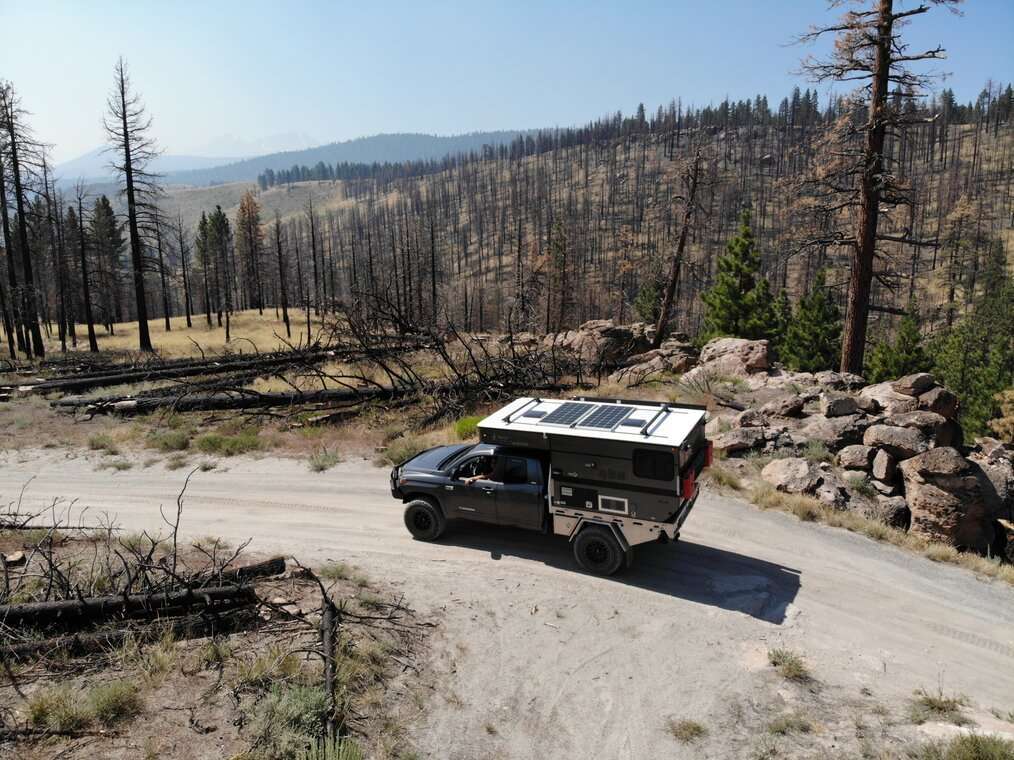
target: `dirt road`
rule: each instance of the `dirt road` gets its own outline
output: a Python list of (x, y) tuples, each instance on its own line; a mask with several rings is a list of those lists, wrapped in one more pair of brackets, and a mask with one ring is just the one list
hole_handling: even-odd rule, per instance
[[(252, 537), (257, 551), (284, 551), (312, 561), (330, 558), (352, 561), (374, 577), (403, 590), (414, 607), (441, 620), (427, 674), (436, 686), (414, 723), (413, 736), (423, 756), (438, 758), (565, 758), (746, 757), (776, 745), (783, 754), (889, 744), (908, 737), (906, 702), (916, 688), (966, 694), (972, 702), (969, 712), (983, 729), (1014, 732), (1014, 725), (992, 719), (987, 709), (1014, 710), (1014, 590), (840, 530), (810, 524), (711, 494), (703, 494), (678, 546), (639, 547), (634, 568), (611, 580), (577, 573), (564, 540), (517, 531), (460, 526), (437, 545), (412, 541), (402, 525), (400, 506), (388, 495), (387, 473), (359, 459), (318, 475), (293, 459), (229, 459), (220, 470), (195, 473), (186, 496), (183, 531), (192, 536), (217, 535), (233, 541)], [(15, 500), (26, 481), (25, 505), (35, 507), (57, 497), (78, 499), (78, 505), (113, 513), (126, 529), (158, 528), (160, 504), (172, 508), (187, 471), (168, 472), (161, 465), (124, 471), (96, 470), (98, 456), (39, 450), (0, 453), (0, 503)], [(790, 648), (806, 657), (817, 681), (802, 688), (780, 680), (766, 661), (772, 647)], [(691, 748), (677, 743), (665, 728), (668, 718), (692, 718), (709, 728), (709, 736)], [(805, 735), (778, 736), (765, 729), (771, 718), (787, 711), (806, 712), (815, 728)]]

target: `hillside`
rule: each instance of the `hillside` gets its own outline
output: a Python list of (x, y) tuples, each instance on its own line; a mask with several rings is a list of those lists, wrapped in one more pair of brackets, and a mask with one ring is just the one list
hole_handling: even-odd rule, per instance
[(318, 163), (379, 163), (439, 159), (449, 155), (479, 151), (486, 145), (497, 145), (509, 142), (526, 131), (524, 130), (480, 132), (450, 136), (441, 136), (412, 133), (383, 134), (324, 145), (304, 150), (279, 152), (207, 168), (169, 172), (165, 178), (168, 183), (186, 185), (207, 185), (221, 183), (256, 181), (258, 174), (266, 169), (281, 170), (296, 165), (312, 166)]

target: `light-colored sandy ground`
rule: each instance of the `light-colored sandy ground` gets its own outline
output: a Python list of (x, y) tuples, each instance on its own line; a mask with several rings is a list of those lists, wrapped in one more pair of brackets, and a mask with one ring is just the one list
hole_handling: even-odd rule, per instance
[[(678, 546), (640, 546), (633, 568), (610, 580), (577, 572), (564, 539), (482, 526), (458, 526), (436, 545), (413, 541), (403, 527), (400, 505), (389, 497), (387, 472), (358, 459), (316, 475), (294, 460), (241, 458), (224, 462), (221, 470), (194, 473), (185, 501), (183, 531), (190, 536), (217, 535), (235, 542), (252, 536), (257, 552), (283, 551), (310, 562), (331, 558), (349, 561), (403, 592), (414, 608), (441, 621), (423, 677), (435, 687), (412, 732), (423, 756), (438, 758), (619, 758), (692, 757), (809, 756), (851, 748), (888, 747), (914, 735), (904, 716), (908, 699), (916, 688), (966, 694), (981, 729), (1014, 733), (1014, 725), (992, 719), (988, 709), (1014, 710), (1014, 590), (840, 530), (810, 524), (711, 494), (703, 494)], [(111, 514), (128, 530), (160, 527), (159, 505), (172, 509), (187, 471), (168, 471), (159, 465), (120, 472), (96, 469), (96, 455), (35, 450), (0, 453), (0, 503), (12, 502), (31, 477), (23, 502), (32, 509), (59, 496)], [(805, 656), (818, 681), (803, 687), (781, 681), (767, 663), (767, 650), (784, 646)], [(707, 726), (710, 735), (694, 746), (679, 745), (665, 729), (668, 718), (691, 718)], [(767, 722), (788, 710), (810, 716), (815, 730), (805, 735), (772, 736)], [(932, 724), (921, 732), (946, 732)]]

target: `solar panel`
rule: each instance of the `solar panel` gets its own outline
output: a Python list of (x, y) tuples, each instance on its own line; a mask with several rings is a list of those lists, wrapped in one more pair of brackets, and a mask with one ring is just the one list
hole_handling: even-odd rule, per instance
[(579, 420), (594, 404), (575, 402), (566, 402), (551, 412), (542, 419), (539, 424), (570, 425)]
[(533, 411), (528, 411), (522, 414), (523, 417), (530, 418), (540, 418), (544, 417), (547, 413), (543, 410), (531, 410)]
[(625, 418), (632, 413), (634, 408), (617, 404), (603, 404), (598, 406), (586, 417), (581, 420), (580, 427), (610, 430)]
[(642, 427), (648, 420), (636, 418), (626, 418), (619, 422), (619, 427)]

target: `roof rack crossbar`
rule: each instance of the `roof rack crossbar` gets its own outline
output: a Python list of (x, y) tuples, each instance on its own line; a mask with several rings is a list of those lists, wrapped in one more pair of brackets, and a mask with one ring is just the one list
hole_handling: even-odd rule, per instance
[(670, 410), (667, 404), (661, 408), (651, 419), (646, 422), (639, 432), (647, 438), (650, 434), (648, 431), (652, 425), (660, 416), (668, 414)]
[(509, 424), (514, 416), (521, 413), (525, 409), (532, 404), (537, 404), (541, 402), (541, 398), (532, 398), (515, 411), (510, 413), (503, 418), (505, 423)]

